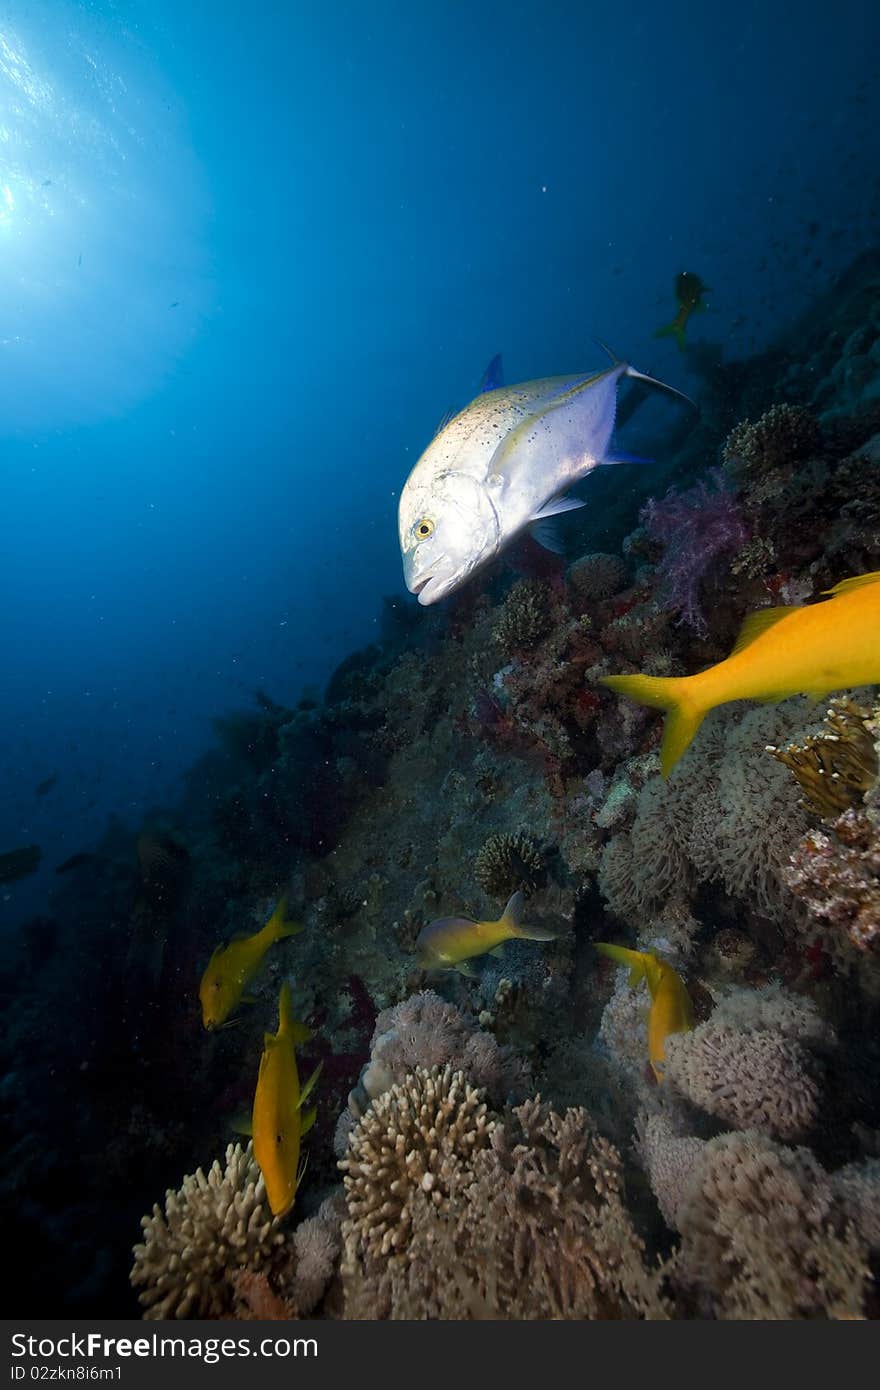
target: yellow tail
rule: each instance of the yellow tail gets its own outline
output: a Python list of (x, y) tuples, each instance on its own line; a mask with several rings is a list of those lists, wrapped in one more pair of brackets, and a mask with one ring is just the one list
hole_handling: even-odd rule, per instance
[(646, 974), (648, 959), (646, 953), (623, 947), (615, 944), (603, 942), (593, 943), (599, 952), (619, 965), (623, 965), (630, 970), (628, 982), (630, 988), (634, 988)]
[(288, 901), (288, 895), (286, 891), (279, 900), (267, 925), (271, 927), (273, 940), (280, 940), (298, 934), (304, 930), (304, 926), (288, 917), (289, 906)]
[(616, 692), (627, 696), (644, 705), (666, 711), (666, 718), (660, 754), (662, 776), (667, 777), (693, 740), (707, 712), (694, 703), (689, 682), (694, 678), (656, 677), (639, 674), (603, 677), (601, 683)]

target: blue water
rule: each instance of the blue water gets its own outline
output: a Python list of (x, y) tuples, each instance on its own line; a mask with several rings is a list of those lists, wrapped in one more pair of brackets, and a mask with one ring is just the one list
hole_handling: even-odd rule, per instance
[[(877, 16), (869, 1), (798, 7), (780, 4), (581, 6), (342, 4), (331, 15), (282, 4), (73, 4), (58, 0), (13, 1), (0, 18), (0, 422), (4, 487), (0, 526), (3, 633), (0, 844), (42, 843), (47, 865), (95, 837), (111, 813), (133, 818), (174, 791), (179, 773), (211, 739), (210, 719), (262, 687), (289, 703), (324, 680), (347, 651), (374, 636), (382, 595), (402, 592), (395, 526), (396, 491), (445, 409), (470, 398), (488, 357), (503, 348), (509, 380), (591, 367), (599, 334), (637, 363), (688, 385), (675, 345), (652, 341), (653, 327), (671, 315), (673, 274), (691, 266), (712, 286), (711, 310), (696, 327), (738, 357), (763, 345), (868, 242), (878, 205), (877, 46), (864, 41)], [(6, 887), (0, 909), (9, 923), (46, 893), (46, 876)], [(36, 799), (33, 788), (56, 773), (55, 788)]]

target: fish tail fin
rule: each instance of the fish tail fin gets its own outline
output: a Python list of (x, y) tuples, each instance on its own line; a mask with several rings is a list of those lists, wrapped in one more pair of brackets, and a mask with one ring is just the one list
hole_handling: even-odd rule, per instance
[(528, 940), (545, 941), (555, 940), (557, 934), (544, 928), (524, 923), (522, 919), (525, 905), (524, 893), (520, 890), (512, 895), (506, 906), (501, 920), (517, 937)]
[(599, 952), (619, 965), (626, 967), (629, 971), (628, 984), (630, 988), (634, 988), (646, 976), (647, 964), (645, 953), (610, 943), (595, 941), (594, 945)]
[(660, 754), (662, 775), (666, 778), (693, 740), (708, 711), (694, 701), (688, 683), (689, 678), (661, 677), (636, 674), (604, 677), (600, 682), (617, 693), (625, 695), (644, 705), (666, 711), (666, 718)]
[(284, 981), (281, 987), (279, 998), (279, 1034), (289, 1038), (295, 1043), (302, 1043), (310, 1040), (313, 1035), (311, 1030), (305, 1025), (295, 1019), (293, 1010), (292, 991), (288, 981)]
[(683, 351), (686, 345), (685, 327), (676, 320), (674, 320), (657, 329), (654, 334), (655, 339), (670, 336), (674, 337), (679, 350)]
[[(631, 365), (627, 363), (624, 374), (628, 377), (643, 382), (650, 386), (663, 391), (683, 401), (696, 411), (698, 408), (695, 402), (683, 392), (658, 379), (639, 371)], [(662, 332), (668, 332), (675, 335), (680, 347), (684, 347), (684, 340), (683, 331), (673, 324), (669, 324)]]
[(289, 904), (287, 891), (279, 899), (270, 919), (274, 940), (279, 940), (298, 934), (304, 930), (304, 925), (293, 920), (289, 915)]

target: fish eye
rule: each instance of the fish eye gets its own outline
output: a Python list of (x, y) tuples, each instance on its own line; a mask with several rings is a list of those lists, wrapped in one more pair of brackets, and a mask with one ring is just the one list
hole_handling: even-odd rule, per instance
[(280, 1134), (276, 1134), (276, 1143), (281, 1146), (282, 1140), (282, 1135)]
[(435, 528), (434, 522), (428, 518), (424, 518), (417, 523), (415, 530), (416, 536), (420, 539), (424, 539), (430, 536), (433, 532)]

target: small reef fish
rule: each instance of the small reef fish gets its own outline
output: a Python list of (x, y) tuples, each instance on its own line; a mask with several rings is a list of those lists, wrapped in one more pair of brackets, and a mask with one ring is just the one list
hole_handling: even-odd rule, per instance
[(693, 272), (683, 271), (675, 277), (675, 293), (678, 306), (678, 312), (673, 320), (656, 331), (655, 337), (673, 336), (680, 350), (685, 348), (685, 332), (688, 321), (694, 312), (703, 311), (706, 307), (703, 296), (710, 288)]
[(880, 571), (844, 580), (825, 593), (830, 596), (825, 602), (795, 607), (778, 606), (759, 610), (747, 616), (730, 657), (702, 672), (688, 677), (653, 677), (639, 674), (603, 677), (602, 684), (643, 704), (668, 711), (660, 754), (662, 774), (666, 777), (692, 741), (707, 713), (717, 706), (740, 699), (755, 699), (772, 704), (802, 693), (818, 700), (837, 690), (880, 682)]
[(511, 386), (491, 386), (501, 372), (494, 358), (484, 377), (487, 387), (459, 413), (443, 423), (407, 478), (399, 502), (399, 538), (406, 586), (426, 606), (454, 592), (526, 528), (548, 549), (559, 549), (546, 524), (551, 518), (586, 505), (566, 492), (599, 465), (638, 461), (611, 450), (618, 383), (627, 376), (680, 396), (679, 392), (643, 374), (610, 354), (613, 366), (594, 374), (552, 377)]
[(295, 1054), (295, 1044), (308, 1041), (313, 1035), (309, 1029), (294, 1019), (290, 987), (285, 981), (281, 988), (279, 1000), (279, 1026), (277, 1034), (266, 1033), (252, 1112), (252, 1127), (254, 1154), (262, 1173), (271, 1210), (274, 1216), (284, 1215), (292, 1206), (305, 1170), (305, 1161), (300, 1160), (301, 1140), (315, 1122), (315, 1108), (305, 1112), (302, 1107), (316, 1084), (321, 1068), (320, 1062), (301, 1090)]
[(54, 788), (58, 781), (58, 772), (52, 774), (39, 783), (35, 789), (34, 795), (37, 797), (42, 797), (48, 794)]
[(291, 921), (287, 918), (288, 900), (284, 893), (263, 929), (252, 935), (235, 939), (225, 946), (218, 946), (213, 953), (200, 982), (199, 992), (204, 1026), (210, 1030), (223, 1024), (242, 998), (245, 988), (258, 971), (267, 951), (275, 942), (303, 931), (302, 926)]
[(464, 974), (469, 975), (474, 972), (468, 963), (472, 958), (497, 951), (507, 940), (516, 939), (551, 941), (556, 939), (556, 934), (544, 928), (525, 924), (522, 920), (525, 900), (521, 890), (512, 895), (501, 917), (497, 920), (479, 921), (465, 917), (450, 917), (438, 919), (425, 926), (419, 933), (415, 943), (421, 966), (426, 969), (457, 969)]
[(685, 985), (675, 970), (653, 952), (639, 951), (608, 943), (596, 942), (596, 949), (615, 962), (629, 969), (628, 987), (635, 988), (642, 979), (646, 981), (651, 999), (648, 1026), (648, 1042), (649, 1060), (656, 1079), (661, 1082), (665, 1055), (665, 1040), (669, 1035), (690, 1031), (693, 1026), (693, 1014), (691, 1000)]

